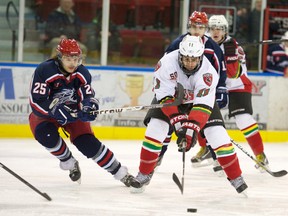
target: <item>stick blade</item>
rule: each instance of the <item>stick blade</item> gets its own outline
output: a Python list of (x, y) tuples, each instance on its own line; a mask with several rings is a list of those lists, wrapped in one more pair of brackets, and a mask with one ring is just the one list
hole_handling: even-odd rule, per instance
[(275, 177), (281, 177), (287, 175), (287, 171), (286, 170), (274, 171), (271, 170), (261, 163), (259, 162), (251, 155), (240, 145), (237, 143), (232, 139), (231, 138), (231, 142), (237, 147), (245, 154), (249, 157), (258, 165), (264, 170), (272, 176)]
[(46, 193), (42, 193), (41, 195), (49, 201), (52, 201), (51, 197)]
[(269, 170), (268, 172), (267, 170), (268, 173), (275, 177), (281, 177), (287, 175), (287, 171), (286, 170), (276, 171), (278, 172), (273, 172)]
[(183, 185), (181, 184), (179, 179), (175, 173), (173, 173), (172, 178), (176, 185), (177, 185), (181, 192), (182, 195), (183, 193)]

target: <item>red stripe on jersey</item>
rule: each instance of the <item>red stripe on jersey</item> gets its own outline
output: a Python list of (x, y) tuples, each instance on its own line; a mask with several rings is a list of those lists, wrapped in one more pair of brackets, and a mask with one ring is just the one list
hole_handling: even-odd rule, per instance
[(31, 107), (33, 107), (35, 110), (44, 115), (48, 115), (48, 112), (41, 107), (36, 103), (33, 102), (33, 99), (32, 101), (30, 97), (29, 99)]
[(80, 73), (76, 73), (76, 76), (79, 80), (80, 78), (81, 83), (86, 84), (87, 84), (87, 81), (84, 76)]
[(60, 74), (56, 74), (56, 75), (50, 77), (46, 80), (45, 81), (45, 82), (50, 83), (55, 81), (56, 80), (61, 79), (65, 80), (66, 79), (64, 75)]
[[(205, 47), (204, 53), (205, 55), (208, 59), (217, 72), (218, 73), (219, 73), (219, 69), (220, 67), (218, 58), (216, 54), (215, 55), (215, 51), (209, 48), (207, 48)], [(211, 57), (207, 57), (207, 55), (208, 55), (212, 56), (212, 59), (211, 58)], [(211, 61), (213, 59), (213, 62)]]

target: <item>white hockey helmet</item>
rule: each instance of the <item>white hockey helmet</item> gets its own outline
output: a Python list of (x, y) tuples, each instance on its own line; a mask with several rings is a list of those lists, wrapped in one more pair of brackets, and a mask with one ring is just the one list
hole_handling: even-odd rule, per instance
[[(185, 74), (189, 76), (195, 73), (200, 67), (201, 66), (204, 52), (204, 47), (205, 49), (202, 39), (198, 36), (192, 36), (188, 34), (182, 40), (179, 45), (178, 61), (181, 68)], [(193, 70), (189, 70), (186, 68), (185, 67), (183, 63), (183, 59), (184, 55), (186, 57), (197, 58), (201, 59), (200, 60), (198, 64)]]
[(198, 36), (196, 36), (186, 35), (182, 40), (179, 45), (179, 51), (182, 56), (195, 57), (200, 57), (203, 55), (204, 51), (204, 45), (202, 39)]
[(222, 30), (226, 33), (228, 33), (228, 29), (229, 27), (228, 22), (225, 17), (224, 15), (212, 15), (209, 19), (208, 24), (209, 28), (217, 27), (218, 28), (222, 28)]

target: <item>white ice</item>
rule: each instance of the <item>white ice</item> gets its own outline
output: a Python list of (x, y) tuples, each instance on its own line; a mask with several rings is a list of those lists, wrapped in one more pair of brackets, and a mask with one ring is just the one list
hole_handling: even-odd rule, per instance
[[(254, 162), (246, 155), (236, 147), (244, 177), (248, 185), (248, 199), (238, 194), (225, 177), (219, 177), (214, 174), (212, 167), (191, 168), (190, 158), (199, 150), (197, 146), (186, 154), (184, 192), (183, 196), (171, 177), (174, 171), (181, 181), (182, 173), (182, 155), (177, 151), (176, 144), (171, 143), (161, 166), (154, 175), (150, 184), (142, 194), (131, 194), (129, 189), (111, 175), (97, 166), (97, 164), (87, 159), (72, 145), (68, 144), (75, 157), (79, 160), (82, 173), (82, 181), (81, 185), (70, 181), (67, 171), (60, 170), (58, 160), (52, 157), (42, 146), (32, 139), (0, 139), (0, 162), (4, 164), (42, 192), (47, 193), (52, 199), (51, 203), (32, 190), (6, 171), (0, 168), (0, 216), (105, 216), (171, 216), (191, 215), (192, 214), (210, 216), (227, 215), (231, 216), (278, 215), (288, 215), (288, 176), (277, 178), (273, 177), (267, 173), (261, 173), (254, 168)], [(141, 141), (122, 141), (104, 140), (103, 142), (113, 151), (120, 162), (128, 167), (130, 172), (135, 175), (138, 171)], [(271, 170), (276, 171), (284, 169), (288, 170), (288, 143), (265, 143), (265, 152), (269, 159)], [(187, 213), (187, 208), (196, 208), (198, 213)], [(248, 144), (240, 143), (248, 152), (252, 154)]]

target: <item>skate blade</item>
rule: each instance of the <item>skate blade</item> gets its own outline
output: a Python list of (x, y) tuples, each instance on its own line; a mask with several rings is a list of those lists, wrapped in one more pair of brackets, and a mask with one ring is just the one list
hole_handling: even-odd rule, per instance
[(209, 158), (211, 159), (206, 159), (200, 162), (194, 163), (192, 163), (192, 167), (195, 168), (204, 167), (209, 166), (213, 164), (213, 159)]
[(143, 193), (145, 190), (145, 186), (140, 187), (142, 188), (137, 188), (131, 187), (130, 189), (130, 193), (136, 194)]
[(80, 186), (81, 184), (81, 178), (80, 178), (76, 181)]

